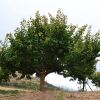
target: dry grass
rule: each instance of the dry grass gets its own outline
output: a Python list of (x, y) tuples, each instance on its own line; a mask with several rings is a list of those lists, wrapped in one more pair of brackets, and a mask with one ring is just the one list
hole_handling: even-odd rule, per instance
[[(0, 100), (100, 100), (100, 91), (90, 92), (65, 92), (61, 90), (51, 90), (43, 92), (37, 91), (22, 91), (18, 90), (19, 92), (13, 95), (0, 96)], [(9, 88), (3, 87), (2, 89), (9, 90), (10, 89), (10, 92), (12, 90), (13, 92), (15, 88)]]
[(47, 88), (45, 92), (41, 92), (38, 90), (39, 86), (39, 82), (37, 81), (36, 80), (34, 84), (33, 81), (22, 80), (19, 82), (18, 80), (18, 82), (14, 80), (12, 80), (12, 83), (17, 83), (16, 85), (12, 86), (0, 86), (0, 100), (100, 100), (100, 91), (90, 92), (65, 92), (62, 90), (56, 88), (50, 85), (47, 85), (48, 88)]
[(65, 93), (65, 97), (66, 99), (64, 100), (100, 100), (100, 91), (96, 91), (94, 92), (77, 92), (69, 93)]

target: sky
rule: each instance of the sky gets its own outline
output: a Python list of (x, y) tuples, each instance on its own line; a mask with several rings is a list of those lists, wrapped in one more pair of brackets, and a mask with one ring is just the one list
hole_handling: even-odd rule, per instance
[[(40, 14), (43, 15), (48, 15), (46, 14), (50, 13), (54, 16), (59, 8), (68, 16), (68, 23), (77, 24), (80, 26), (85, 24), (92, 25), (92, 31), (93, 33), (97, 32), (100, 28), (100, 0), (0, 0), (0, 40), (4, 40), (5, 37), (7, 33), (13, 32), (20, 24), (20, 22), (23, 18), (28, 19), (29, 19), (31, 15), (31, 17), (34, 17), (36, 11), (40, 11)], [(100, 61), (97, 65), (98, 70), (100, 70)]]
[[(61, 88), (68, 91), (76, 91), (82, 88), (82, 84), (81, 85), (77, 83), (79, 81), (76, 80), (75, 81), (70, 81), (71, 77), (68, 77), (68, 78), (63, 78), (63, 76), (59, 75), (57, 73), (51, 73), (46, 76), (45, 81), (46, 81), (51, 84), (60, 88)], [(87, 80), (88, 84), (86, 84), (86, 89), (87, 91), (91, 91), (91, 89), (93, 90), (100, 90), (100, 88), (98, 88), (94, 84), (92, 84), (91, 80)], [(90, 85), (88, 86), (88, 85)], [(90, 88), (92, 88), (90, 89)], [(90, 86), (90, 87), (89, 87)]]
[(100, 29), (100, 15), (99, 11), (100, 7), (100, 0), (0, 0), (0, 40), (4, 40), (6, 33), (12, 32), (19, 26), (20, 22), (23, 18), (28, 19), (29, 19), (31, 15), (31, 17), (34, 17), (35, 12), (39, 10), (41, 14), (46, 15), (47, 15), (49, 11), (51, 14), (55, 15), (57, 10), (60, 8), (68, 17), (68, 22), (74, 24), (83, 25), (85, 24), (92, 25), (92, 30), (96, 32), (97, 31)]

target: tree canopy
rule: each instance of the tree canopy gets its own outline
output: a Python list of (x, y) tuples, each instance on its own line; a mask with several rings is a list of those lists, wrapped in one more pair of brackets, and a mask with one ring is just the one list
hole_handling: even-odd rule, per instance
[(77, 78), (80, 83), (83, 83), (83, 92), (84, 90), (85, 85), (86, 81), (86, 78), (90, 78), (94, 73), (96, 70), (96, 64), (97, 62), (96, 57), (99, 57), (100, 55), (99, 56), (100, 48), (100, 34), (98, 34), (98, 33), (94, 35), (92, 34), (91, 33), (91, 27), (90, 27), (87, 29), (86, 30), (87, 25), (86, 25), (82, 27), (75, 33), (77, 35), (73, 36), (73, 46), (69, 54), (69, 56), (67, 56), (66, 65), (66, 69), (68, 71), (66, 74), (66, 71), (62, 74), (66, 77), (67, 76), (71, 76), (75, 81)]
[[(40, 77), (40, 90), (44, 90), (44, 80), (45, 78), (49, 73), (56, 72), (60, 74), (63, 72), (63, 75), (66, 76), (67, 74), (75, 79), (77, 78), (84, 83), (86, 78), (90, 76), (95, 70), (96, 57), (100, 56), (99, 55), (100, 47), (100, 34), (98, 33), (94, 35), (91, 35), (91, 27), (90, 29), (89, 27), (87, 31), (87, 24), (79, 28), (76, 25), (68, 24), (67, 20), (67, 16), (62, 13), (61, 10), (58, 10), (56, 16), (51, 16), (53, 15), (49, 14), (49, 17), (43, 16), (40, 15), (39, 11), (36, 12), (35, 17), (36, 18), (30, 18), (27, 22), (24, 18), (20, 25), (21, 26), (17, 28), (14, 33), (10, 33), (6, 35), (6, 40), (0, 52), (0, 65), (2, 70), (6, 69), (5, 72), (9, 73), (4, 75), (8, 76), (11, 75), (16, 76), (15, 73), (17, 71), (23, 75), (20, 78), (28, 77), (26, 78), (31, 78), (30, 76), (36, 73), (37, 76)], [(69, 71), (66, 75), (65, 70)]]
[(55, 18), (50, 13), (48, 18), (45, 16), (41, 16), (38, 11), (37, 11), (34, 19), (30, 18), (30, 20), (26, 21), (24, 18), (23, 21), (21, 23), (20, 27), (16, 29), (16, 30), (13, 35), (11, 33), (7, 35), (7, 39), (9, 40), (8, 47), (4, 55), (5, 58), (5, 62), (3, 59), (4, 64), (1, 65), (4, 66), (11, 71), (14, 75), (15, 71), (17, 71), (20, 73), (22, 73), (22, 78), (25, 76), (29, 78), (32, 74), (36, 73), (36, 75), (40, 77), (40, 89), (43, 90), (44, 83), (44, 79), (46, 75), (52, 72), (58, 72), (58, 73), (62, 71), (64, 66), (63, 67), (64, 55), (68, 53), (69, 53), (70, 43), (72, 42), (72, 38), (71, 37), (73, 33), (73, 28), (68, 25), (67, 22), (67, 17), (59, 10), (58, 10)]

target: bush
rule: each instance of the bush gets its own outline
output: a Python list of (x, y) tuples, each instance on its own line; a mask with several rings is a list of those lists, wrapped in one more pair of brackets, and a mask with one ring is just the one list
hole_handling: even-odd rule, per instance
[(100, 72), (96, 72), (93, 76), (92, 81), (96, 86), (100, 87)]

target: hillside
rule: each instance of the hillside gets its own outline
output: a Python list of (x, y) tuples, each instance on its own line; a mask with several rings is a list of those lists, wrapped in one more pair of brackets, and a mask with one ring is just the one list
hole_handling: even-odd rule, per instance
[(11, 82), (5, 83), (1, 83), (0, 90), (0, 100), (100, 100), (100, 91), (92, 92), (64, 92), (64, 91), (53, 86), (47, 83), (46, 82), (45, 88), (46, 88), (44, 92), (40, 92), (39, 89), (39, 79), (35, 78), (32, 80), (28, 80), (24, 79), (22, 80), (18, 80), (12, 79)]

